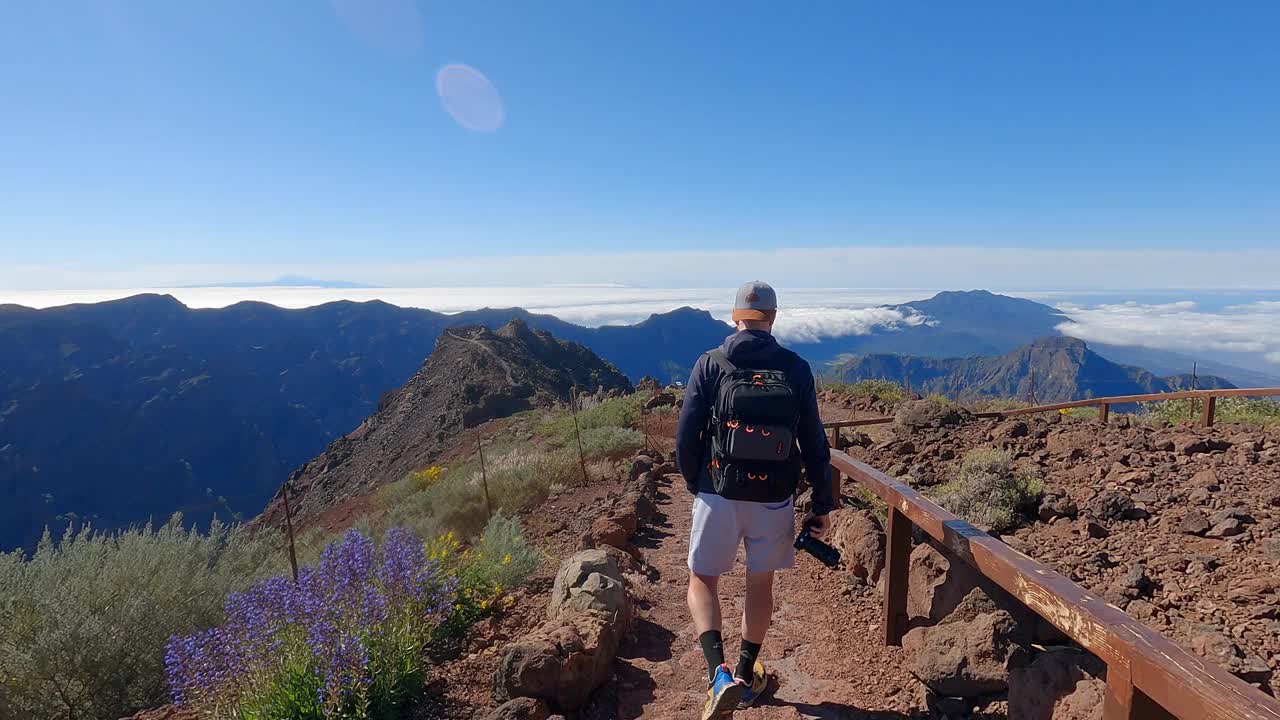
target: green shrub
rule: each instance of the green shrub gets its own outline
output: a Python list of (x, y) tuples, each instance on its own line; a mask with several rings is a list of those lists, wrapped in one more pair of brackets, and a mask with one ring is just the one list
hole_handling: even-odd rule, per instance
[(930, 393), (923, 398), (933, 403), (952, 408), (958, 407), (958, 405), (950, 398), (940, 393)]
[(479, 541), (472, 550), (458, 574), (460, 586), (464, 592), (469, 590), (474, 594), (486, 594), (501, 595), (505, 590), (522, 586), (543, 560), (543, 554), (528, 544), (517, 519), (498, 513), (487, 525)]
[(282, 544), (273, 533), (253, 535), (215, 521), (207, 533), (184, 529), (177, 514), (158, 530), (149, 526), (116, 533), (97, 532), (88, 528), (67, 532), (57, 544), (47, 535), (29, 559), (20, 552), (0, 554), (0, 718), (117, 718), (169, 701), (163, 664), (166, 643), (173, 634), (193, 633), (221, 622), (224, 597), (279, 567)]
[(876, 397), (891, 403), (900, 402), (905, 396), (905, 391), (903, 387), (892, 381), (880, 379), (865, 379), (850, 383), (835, 383), (827, 384), (824, 389), (829, 389), (841, 394), (857, 397)]
[(586, 429), (582, 434), (583, 454), (587, 460), (609, 459), (615, 460), (627, 457), (644, 446), (645, 440), (643, 433), (629, 428), (609, 426)]
[(933, 499), (945, 508), (974, 524), (996, 531), (1003, 531), (1015, 526), (1023, 514), (1035, 507), (1044, 492), (1040, 479), (1015, 471), (1010, 453), (988, 448), (979, 448), (968, 451), (962, 459), (957, 473), (950, 481), (933, 491)]
[[(596, 428), (634, 428), (639, 421), (642, 408), (648, 397), (643, 393), (635, 393), (623, 397), (608, 399), (595, 406), (577, 413), (577, 429), (583, 433)], [(544, 423), (537, 434), (554, 445), (564, 447), (576, 443), (574, 415), (566, 409), (557, 412), (555, 418)]]
[(482, 535), (474, 547), (463, 550), (455, 534), (450, 532), (426, 543), (426, 554), (429, 559), (440, 563), (447, 572), (458, 578), (457, 594), (452, 613), (437, 631), (434, 642), (437, 653), (456, 651), (458, 643), (475, 622), (485, 616), (513, 604), (514, 598), (508, 592), (523, 585), (544, 559), (542, 553), (529, 545), (517, 520), (498, 513), (487, 524)]
[[(1260, 425), (1280, 424), (1280, 403), (1270, 399), (1225, 397), (1216, 399), (1215, 420), (1219, 422), (1233, 422)], [(1168, 422), (1174, 424), (1189, 421), (1197, 421), (1201, 418), (1204, 408), (1204, 400), (1180, 399), (1182, 400), (1154, 401), (1140, 403), (1140, 412), (1143, 419), (1153, 422)]]

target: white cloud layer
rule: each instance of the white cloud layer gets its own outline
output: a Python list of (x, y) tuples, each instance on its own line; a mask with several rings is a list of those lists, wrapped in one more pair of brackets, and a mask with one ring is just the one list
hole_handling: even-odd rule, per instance
[(800, 307), (779, 316), (775, 332), (782, 341), (815, 342), (828, 338), (868, 334), (876, 329), (922, 325), (928, 320), (925, 316), (884, 307), (873, 307), (858, 309), (845, 309), (825, 307)]
[[(686, 306), (707, 310), (720, 319), (729, 321), (734, 288), (652, 288), (564, 285), (541, 287), (356, 288), (348, 289), (277, 287), (233, 288), (158, 288), (152, 289), (0, 291), (0, 303), (10, 302), (36, 307), (105, 300), (145, 292), (169, 292), (190, 307), (221, 307), (243, 300), (257, 300), (292, 308), (311, 306), (334, 300), (383, 300), (400, 306), (425, 308), (450, 313), (485, 307), (521, 307), (587, 326), (636, 323), (651, 315)], [(1057, 306), (1072, 320), (1059, 326), (1062, 332), (1090, 342), (1140, 346), (1193, 353), (1209, 351), (1236, 353), (1280, 366), (1280, 301), (1261, 301), (1229, 306), (1219, 310), (1204, 310), (1191, 299), (1165, 303), (1061, 303)], [(827, 338), (865, 334), (877, 329), (919, 325), (928, 319), (882, 306), (930, 297), (937, 288), (863, 289), (839, 288), (794, 288), (778, 285), (782, 309), (776, 331), (784, 341), (811, 342)], [(1014, 295), (1047, 298), (1059, 293), (1035, 292), (1009, 292)]]
[(1200, 310), (1195, 302), (1188, 300), (1161, 304), (1124, 303), (1099, 305), (1088, 307), (1066, 303), (1057, 306), (1072, 320), (1057, 327), (1061, 332), (1087, 341), (1191, 352), (1207, 350), (1262, 354), (1269, 362), (1280, 364), (1280, 302), (1264, 301), (1232, 306), (1213, 312)]
[(1186, 287), (1276, 287), (1280, 276), (1280, 250), (1043, 249), (967, 246), (847, 246), (818, 248), (780, 248), (768, 250), (701, 250), (421, 259), (375, 262), (341, 257), (322, 262), (243, 264), (175, 264), (117, 268), (68, 264), (0, 265), (0, 288), (18, 289), (158, 287), (267, 279), (290, 273), (397, 287), (480, 285), (545, 286), (564, 282), (682, 287), (732, 286), (759, 275), (778, 286), (875, 287), (1171, 288)]

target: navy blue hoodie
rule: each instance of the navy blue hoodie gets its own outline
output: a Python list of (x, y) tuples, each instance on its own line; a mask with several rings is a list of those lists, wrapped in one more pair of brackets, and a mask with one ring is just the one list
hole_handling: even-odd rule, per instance
[[(797, 436), (807, 476), (813, 489), (813, 512), (820, 515), (829, 513), (833, 508), (829, 445), (821, 424), (812, 372), (808, 364), (795, 353), (780, 346), (770, 333), (757, 330), (743, 330), (726, 338), (721, 348), (730, 361), (741, 368), (780, 370), (785, 372), (802, 404)], [(676, 436), (677, 463), (690, 491), (715, 493), (707, 466), (709, 442), (703, 435), (718, 395), (721, 367), (705, 352), (694, 365), (686, 390)]]

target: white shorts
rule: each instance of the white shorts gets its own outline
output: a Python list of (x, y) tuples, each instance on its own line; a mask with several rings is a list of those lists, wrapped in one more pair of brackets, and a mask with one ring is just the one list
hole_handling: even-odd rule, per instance
[(745, 545), (747, 572), (765, 572), (795, 567), (794, 537), (795, 527), (793, 500), (771, 504), (732, 500), (710, 493), (699, 493), (693, 502), (693, 518), (688, 565), (692, 572), (699, 575), (719, 576), (733, 569), (740, 543)]

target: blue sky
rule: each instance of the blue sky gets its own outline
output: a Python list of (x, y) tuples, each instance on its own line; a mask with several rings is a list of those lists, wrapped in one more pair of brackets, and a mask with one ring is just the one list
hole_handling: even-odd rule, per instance
[[(639, 271), (611, 255), (697, 251), (708, 273), (740, 249), (865, 248), (911, 262), (917, 247), (941, 269), (923, 284), (948, 286), (946, 248), (1015, 247), (1028, 259), (993, 268), (992, 285), (1008, 285), (1034, 267), (1054, 277), (1036, 253), (1080, 253), (1059, 284), (1090, 285), (1089, 268), (1110, 263), (1129, 271), (1187, 265), (1182, 283), (1230, 284), (1244, 264), (1255, 286), (1280, 273), (1280, 42), (1280, 6), (1273, 3), (996, 3), (726, 3), (305, 1), (71, 1), (0, 4), (0, 245), (7, 260), (0, 287), (241, 281), (297, 270), (369, 282), (404, 282), (396, 268), (421, 268), (431, 283), (484, 281), (485, 267), (506, 263), (513, 282), (522, 268), (558, 267), (553, 281), (617, 281)], [(490, 133), (468, 130), (449, 114), (437, 93), (436, 76), (449, 63), (466, 64), (487, 76), (501, 99), (503, 123)], [(1135, 283), (1158, 287), (1167, 279), (1153, 275)], [(971, 267), (955, 284), (982, 277)]]

